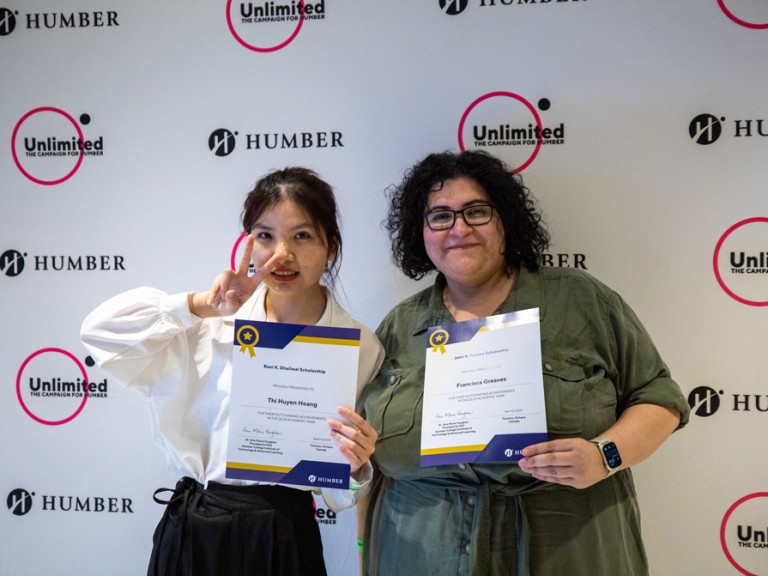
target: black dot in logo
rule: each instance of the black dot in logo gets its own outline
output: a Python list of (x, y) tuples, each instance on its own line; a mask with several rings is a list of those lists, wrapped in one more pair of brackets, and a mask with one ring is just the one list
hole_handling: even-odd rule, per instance
[(85, 365), (89, 367), (91, 367), (95, 366), (95, 362), (93, 358), (91, 356), (87, 356), (84, 361)]
[(90, 115), (83, 113), (80, 117), (80, 123), (84, 125), (88, 125), (90, 123), (91, 119)]
[(547, 111), (551, 107), (551, 103), (549, 99), (545, 98), (543, 98), (539, 100), (538, 104), (538, 108), (543, 111)]

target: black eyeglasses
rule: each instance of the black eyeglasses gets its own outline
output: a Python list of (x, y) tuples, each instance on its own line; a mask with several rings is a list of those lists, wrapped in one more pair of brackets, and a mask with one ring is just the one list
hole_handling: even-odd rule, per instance
[(461, 215), (464, 221), (467, 225), (472, 227), (487, 224), (492, 218), (495, 206), (488, 204), (475, 204), (467, 207), (461, 210), (438, 209), (425, 213), (425, 219), (429, 228), (434, 231), (448, 230), (454, 226), (457, 215)]

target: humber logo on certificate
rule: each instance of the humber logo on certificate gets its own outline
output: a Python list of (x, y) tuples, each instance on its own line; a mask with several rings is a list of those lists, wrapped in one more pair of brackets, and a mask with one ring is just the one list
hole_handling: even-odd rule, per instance
[(534, 308), (490, 317), (430, 327), (427, 334), (427, 339), (420, 462), (422, 466), (468, 463), (501, 463), (519, 460), (523, 447), (548, 440), (541, 359), (539, 308)]

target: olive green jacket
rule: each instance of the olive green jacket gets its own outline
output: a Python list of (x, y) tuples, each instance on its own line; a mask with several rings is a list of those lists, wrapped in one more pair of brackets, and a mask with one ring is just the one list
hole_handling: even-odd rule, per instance
[[(421, 419), (427, 327), (454, 322), (441, 297), (446, 280), (439, 274), (434, 285), (403, 301), (386, 316), (377, 331), (387, 353), (380, 374), (363, 392), (366, 417), (379, 433), (374, 459), (378, 477), (371, 499), (366, 522), (365, 573), (371, 576), (440, 575), (624, 576), (645, 575), (649, 571), (641, 536), (639, 511), (631, 471), (626, 469), (582, 491), (539, 481), (521, 471), (517, 464), (420, 466)], [(618, 294), (585, 272), (568, 268), (541, 268), (533, 273), (523, 268), (513, 289), (494, 314), (540, 308), (542, 363), (549, 438), (577, 437), (590, 439), (607, 430), (629, 406), (646, 403), (675, 408), (682, 414), (680, 428), (687, 423), (690, 408), (639, 320)]]

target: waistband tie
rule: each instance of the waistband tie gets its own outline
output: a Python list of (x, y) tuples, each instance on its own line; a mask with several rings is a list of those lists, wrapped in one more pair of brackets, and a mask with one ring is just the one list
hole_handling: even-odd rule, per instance
[[(180, 548), (183, 549), (187, 527), (187, 513), (191, 496), (196, 490), (199, 484), (194, 480), (186, 477), (179, 481), (174, 489), (168, 488), (159, 488), (153, 494), (153, 499), (156, 503), (167, 506), (160, 524), (158, 542), (162, 542), (170, 516), (170, 505), (181, 501), (180, 511), (181, 525), (181, 537)], [(155, 576), (159, 576), (159, 554), (155, 554), (151, 573)], [(170, 491), (172, 495), (166, 500), (159, 498), (158, 495)], [(181, 576), (181, 563), (176, 563), (176, 574)]]

